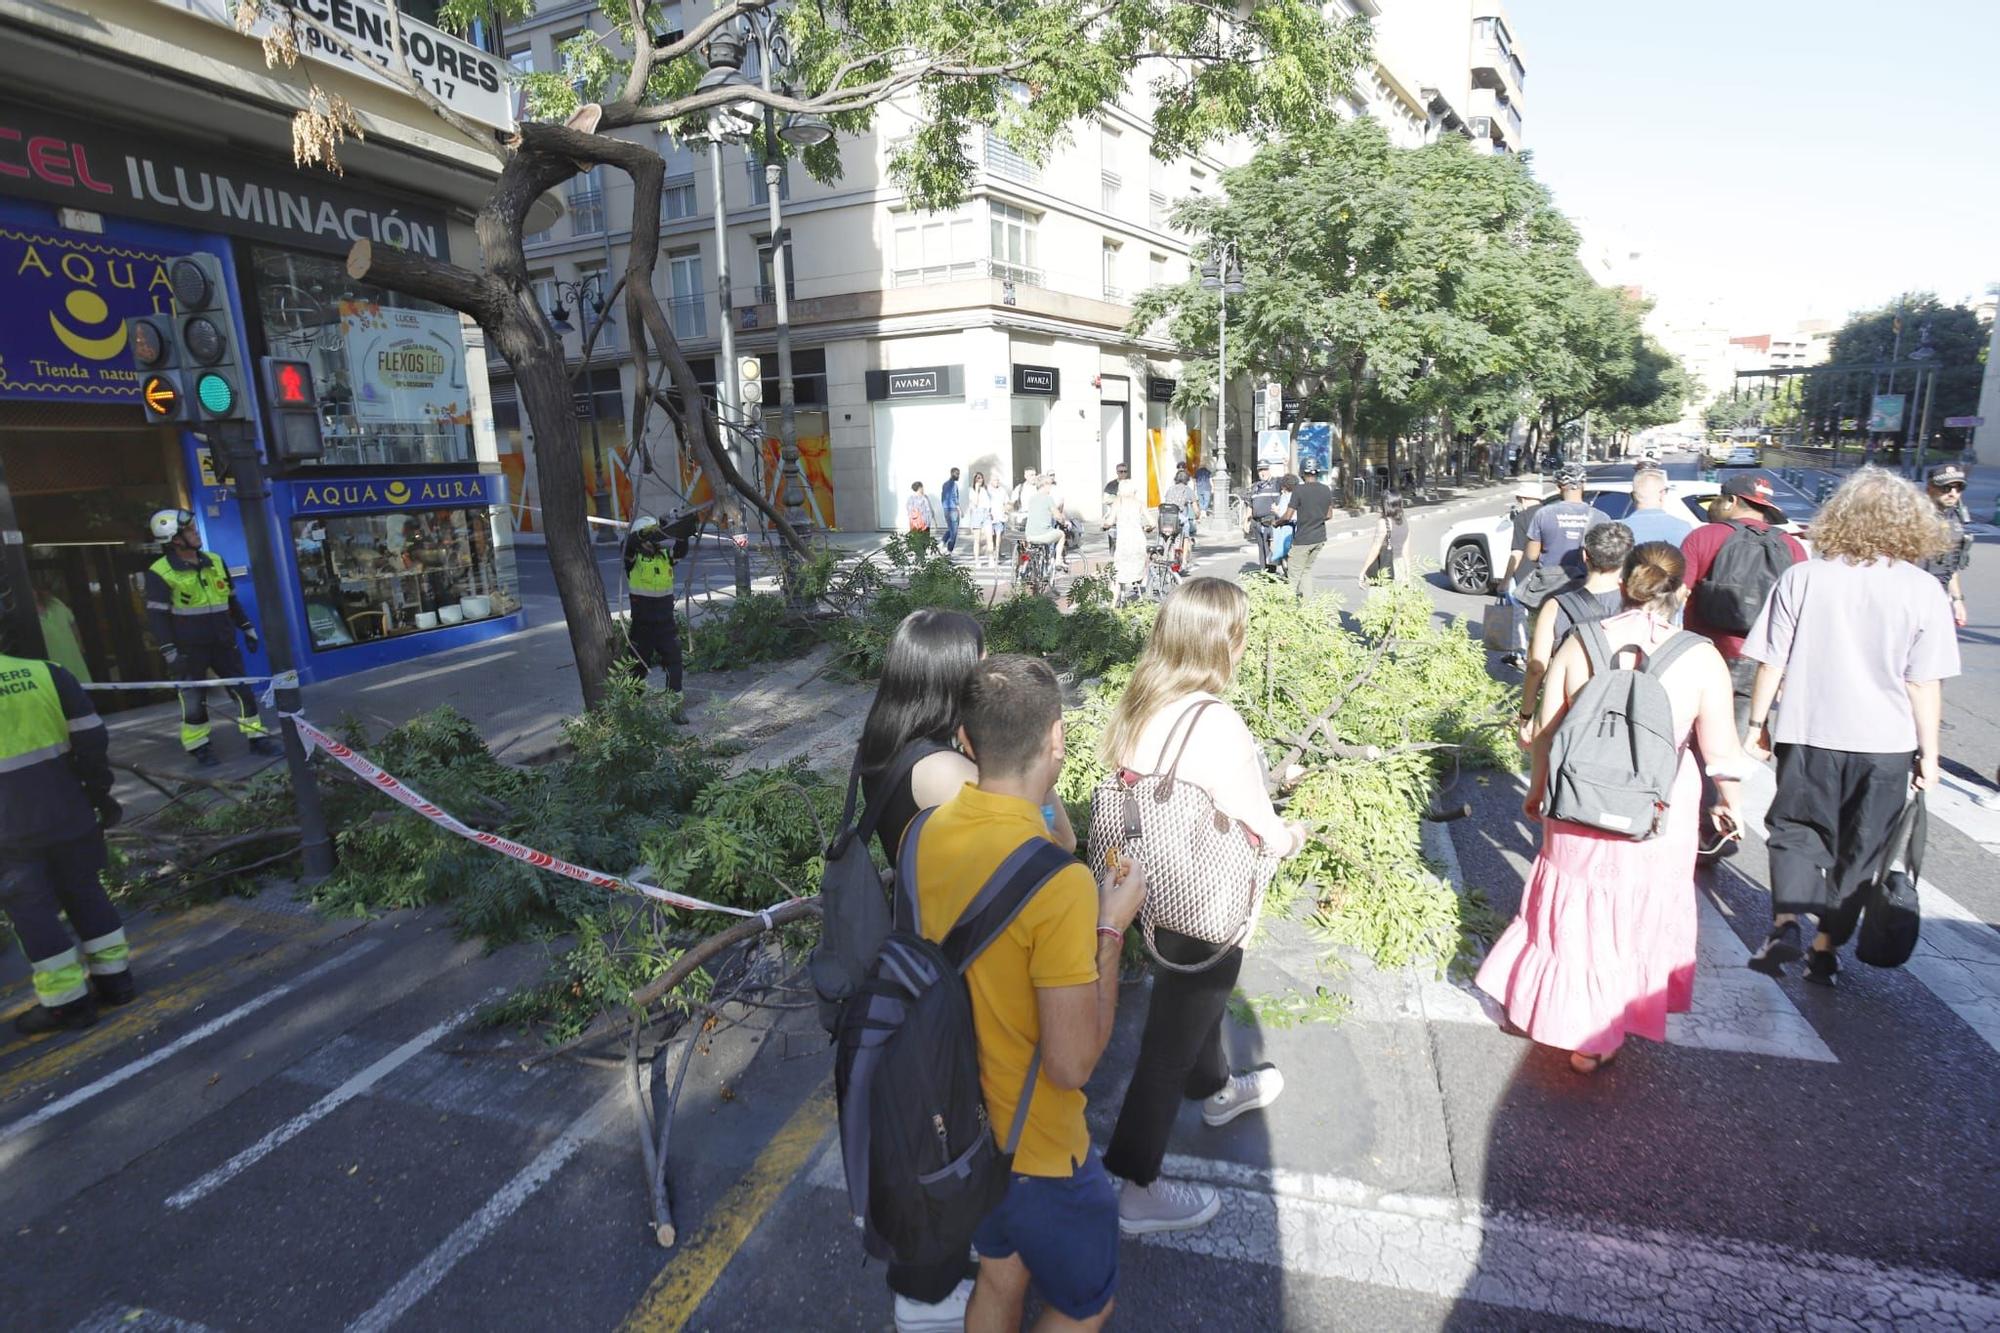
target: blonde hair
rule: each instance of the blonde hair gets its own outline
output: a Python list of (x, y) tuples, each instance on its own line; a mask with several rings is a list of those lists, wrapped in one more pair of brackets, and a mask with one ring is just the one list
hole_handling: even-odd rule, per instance
[(1810, 539), (1816, 556), (1843, 557), (1855, 564), (1872, 564), (1878, 557), (1917, 563), (1942, 553), (1950, 543), (1949, 533), (1932, 500), (1915, 484), (1880, 467), (1863, 466), (1838, 488), (1810, 524)]
[(1238, 585), (1215, 577), (1198, 577), (1175, 588), (1164, 601), (1131, 680), (1115, 708), (1102, 740), (1101, 755), (1108, 764), (1118, 765), (1130, 754), (1145, 726), (1160, 709), (1175, 700), (1198, 691), (1219, 695), (1228, 690), (1247, 631), (1248, 598)]

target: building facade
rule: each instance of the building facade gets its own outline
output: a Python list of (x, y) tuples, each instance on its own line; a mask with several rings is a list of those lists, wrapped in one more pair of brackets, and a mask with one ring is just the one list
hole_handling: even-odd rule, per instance
[[(267, 69), (258, 32), (238, 33), (223, 0), (100, 0), (90, 12), (0, 0), (0, 278), (8, 314), (0, 341), (0, 568), (9, 596), (8, 641), (35, 652), (59, 636), (86, 676), (101, 682), (161, 679), (163, 668), (145, 634), (140, 579), (158, 551), (146, 521), (159, 508), (189, 508), (267, 639), (288, 631), (307, 682), (443, 650), (520, 627), (508, 499), (492, 432), (482, 338), (453, 312), (349, 280), (342, 259), (357, 238), (476, 266), (470, 217), (491, 186), (498, 164), (411, 96), (327, 53)], [(273, 470), (266, 510), (286, 592), (283, 606), (260, 606), (249, 573), (243, 502), (201, 427), (145, 424), (123, 321), (173, 309), (164, 274), (175, 256), (211, 254), (228, 275), (228, 336), (246, 373), (264, 353), (310, 361), (321, 400), (324, 458)], [(495, 127), (512, 115), (502, 67), (492, 55), (406, 17), (412, 61), (458, 71), (454, 110)], [(292, 114), (310, 94), (308, 80), (350, 102), (367, 136), (344, 146), (342, 176), (293, 164)], [(360, 47), (387, 43), (385, 16), (362, 1), (344, 12), (345, 37)], [(255, 402), (255, 374), (238, 387)], [(140, 696), (105, 695), (112, 707)]]
[[(790, 234), (788, 289), (798, 437), (815, 523), (855, 531), (898, 527), (912, 481), (934, 495), (951, 467), (1016, 484), (1027, 470), (1054, 471), (1065, 494), (1095, 494), (1121, 462), (1158, 486), (1180, 461), (1215, 460), (1216, 410), (1179, 414), (1170, 405), (1183, 363), (1162, 330), (1129, 331), (1134, 296), (1149, 286), (1183, 281), (1203, 244), (1168, 223), (1175, 202), (1218, 189), (1220, 173), (1255, 150), (1242, 141), (1170, 163), (1153, 158), (1148, 99), (1136, 88), (1037, 167), (990, 130), (967, 145), (979, 170), (966, 202), (950, 212), (920, 212), (892, 184), (887, 162), (917, 123), (901, 104), (882, 107), (871, 133), (839, 140), (843, 175), (826, 185), (790, 168), (779, 187), (784, 226)], [(705, 384), (717, 377), (721, 322), (729, 320), (738, 358), (759, 357), (766, 391), (762, 484), (776, 490), (775, 308), (764, 166), (737, 143), (681, 142), (663, 132), (650, 140), (667, 159), (656, 286), (680, 342)], [(637, 455), (630, 447), (631, 374), (621, 312), (594, 309), (627, 263), (632, 209), (629, 180), (599, 170), (570, 183), (563, 218), (526, 246), (547, 309), (563, 314), (585, 430), (586, 487), (614, 518), (678, 507), (692, 484), (669, 434)], [(1518, 147), (1519, 60), (1498, 63), (1478, 24), (1505, 25), (1490, 4), (1445, 5), (1453, 14), (1390, 38), (1398, 11), (1439, 9), (1431, 0), (1335, 0), (1331, 13), (1367, 16), (1386, 37), (1382, 57), (1357, 82), (1350, 109), (1382, 119), (1398, 142), (1413, 146), (1443, 133), (1475, 133), (1469, 111), (1486, 79), (1515, 112), (1480, 143), (1497, 151)], [(536, 540), (533, 437), (502, 366), (494, 369), (499, 448), (523, 540)], [(505, 56), (518, 70), (559, 70), (564, 42), (601, 21), (590, 3), (549, 4), (508, 33)], [(1247, 477), (1254, 438), (1251, 384), (1230, 384), (1224, 438), (1229, 470)], [(720, 205), (727, 219), (728, 300), (720, 297), (714, 228), (719, 154)]]

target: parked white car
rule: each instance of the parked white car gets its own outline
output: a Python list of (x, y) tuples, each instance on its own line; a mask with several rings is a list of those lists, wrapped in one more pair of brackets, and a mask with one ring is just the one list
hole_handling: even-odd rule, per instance
[[(1512, 518), (1504, 514), (1461, 521), (1448, 529), (1439, 543), (1439, 562), (1451, 587), (1462, 594), (1479, 595), (1497, 591), (1495, 579), (1504, 568), (1512, 537)], [(1697, 524), (1708, 522), (1707, 506), (1721, 490), (1716, 482), (1674, 480), (1669, 482), (1665, 507)], [(1592, 480), (1583, 498), (1613, 520), (1622, 518), (1631, 510), (1631, 480)]]

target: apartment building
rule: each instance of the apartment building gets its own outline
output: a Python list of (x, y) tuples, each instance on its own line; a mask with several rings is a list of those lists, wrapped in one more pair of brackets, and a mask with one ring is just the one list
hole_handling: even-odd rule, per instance
[[(1027, 469), (1056, 472), (1066, 494), (1096, 494), (1120, 462), (1157, 482), (1215, 438), (1214, 407), (1186, 416), (1170, 408), (1183, 363), (1161, 330), (1127, 333), (1134, 295), (1152, 285), (1183, 280), (1200, 243), (1166, 222), (1176, 200), (1217, 189), (1220, 172), (1255, 149), (1242, 142), (1167, 164), (1154, 159), (1145, 91), (1136, 88), (1037, 167), (991, 131), (969, 146), (979, 169), (966, 203), (945, 213), (915, 210), (887, 175), (893, 148), (917, 126), (904, 106), (883, 107), (870, 134), (839, 139), (843, 175), (826, 185), (791, 167), (779, 185), (784, 227), (790, 234), (787, 281), (799, 445), (817, 523), (859, 531), (895, 527), (913, 480), (935, 493), (951, 466), (1016, 483)], [(775, 295), (764, 168), (739, 143), (679, 142), (663, 132), (651, 140), (667, 160), (657, 283), (678, 337), (704, 384), (718, 376), (721, 322), (729, 320), (738, 358), (759, 356), (766, 383), (764, 485), (776, 487)], [(629, 181), (598, 171), (570, 183), (564, 218), (527, 243), (546, 308), (562, 313), (577, 366), (590, 492), (604, 494), (612, 516), (673, 507), (685, 482), (672, 441), (636, 460), (629, 451), (630, 372), (621, 312), (600, 318), (594, 306), (627, 262), (632, 212)], [(1456, 132), (1496, 151), (1518, 147), (1521, 65), (1500, 11), (1471, 0), (1331, 0), (1336, 16), (1366, 15), (1385, 35), (1382, 55), (1351, 96), (1351, 110), (1380, 118), (1406, 147)], [(549, 4), (507, 34), (505, 57), (520, 70), (557, 70), (565, 40), (601, 22), (592, 3)], [(503, 368), (495, 367), (495, 421), (522, 532), (534, 533), (533, 442)], [(1251, 442), (1251, 385), (1230, 385), (1226, 448), (1232, 470), (1244, 476)], [(718, 297), (716, 154), (727, 230), (728, 301)], [(1500, 99), (1509, 117), (1474, 120), (1480, 93)], [(580, 361), (586, 339), (594, 339), (587, 374)]]

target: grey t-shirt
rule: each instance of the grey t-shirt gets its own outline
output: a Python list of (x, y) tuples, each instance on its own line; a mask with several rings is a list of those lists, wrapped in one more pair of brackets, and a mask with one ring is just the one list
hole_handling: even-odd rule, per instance
[(1528, 527), (1528, 539), (1541, 543), (1540, 566), (1544, 568), (1560, 566), (1574, 578), (1584, 578), (1587, 572), (1582, 550), (1583, 537), (1594, 524), (1610, 521), (1606, 515), (1589, 504), (1557, 500), (1545, 503), (1537, 510)]
[(1744, 645), (1743, 656), (1785, 669), (1781, 700), (1772, 717), (1772, 741), (1859, 753), (1903, 753), (1917, 750), (1917, 732), (1905, 685), (1952, 678), (1960, 673), (1960, 657), (1949, 602), (1937, 580), (1918, 565), (1885, 559), (1861, 566), (1840, 558), (1817, 557), (1794, 564), (1780, 578)]

